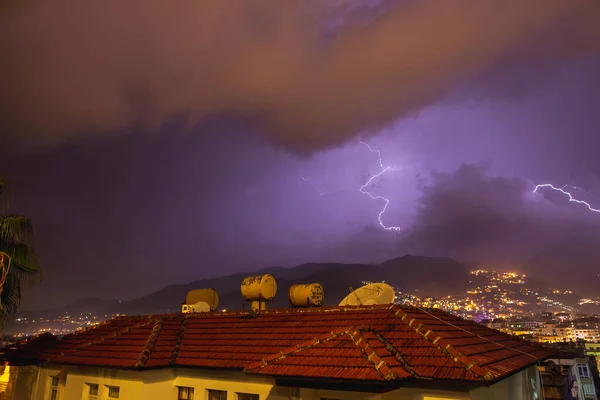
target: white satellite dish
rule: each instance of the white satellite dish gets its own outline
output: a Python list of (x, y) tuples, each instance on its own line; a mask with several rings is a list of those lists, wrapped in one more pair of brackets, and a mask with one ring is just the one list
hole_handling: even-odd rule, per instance
[(211, 309), (210, 305), (206, 302), (197, 302), (191, 306), (193, 311), (192, 312), (198, 313), (205, 312), (209, 312), (212, 310)]
[(391, 286), (385, 283), (372, 283), (361, 287), (353, 291), (340, 302), (338, 306), (355, 306), (364, 305), (387, 304), (393, 303), (395, 298), (395, 291)]

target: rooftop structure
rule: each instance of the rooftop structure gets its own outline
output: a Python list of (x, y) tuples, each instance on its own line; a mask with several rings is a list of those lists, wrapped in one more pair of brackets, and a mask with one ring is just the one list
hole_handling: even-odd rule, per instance
[(389, 383), (433, 379), (490, 384), (550, 356), (550, 352), (534, 344), (439, 311), (405, 308), (396, 305), (272, 310), (259, 312), (232, 312), (126, 317), (119, 317), (89, 329), (66, 336), (40, 354), (40, 359), (50, 364), (67, 364), (136, 369), (171, 367), (221, 368), (242, 370), (246, 373), (289, 378), (310, 377), (324, 380), (335, 379)]

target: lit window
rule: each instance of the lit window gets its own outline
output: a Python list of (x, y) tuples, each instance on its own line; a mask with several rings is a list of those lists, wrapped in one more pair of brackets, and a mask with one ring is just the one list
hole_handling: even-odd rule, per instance
[(111, 399), (115, 399), (119, 398), (120, 392), (120, 387), (118, 386), (108, 386), (107, 384), (108, 394), (108, 398)]
[(194, 388), (192, 387), (178, 387), (178, 400), (193, 400), (194, 398)]
[(583, 384), (584, 396), (585, 394), (586, 398), (590, 398), (595, 397), (596, 392), (595, 391), (594, 385), (590, 384)]
[(578, 364), (578, 368), (579, 374), (582, 378), (590, 378), (590, 374), (587, 365), (583, 364)]
[(89, 394), (88, 400), (96, 400), (98, 399), (99, 385), (94, 383), (86, 383), (88, 386), (88, 396)]
[(259, 395), (257, 394), (239, 393), (237, 395), (237, 399), (240, 400), (259, 400)]
[(59, 378), (56, 376), (52, 377), (51, 376), (51, 381), (50, 396), (50, 400), (57, 400), (58, 396), (58, 392)]
[(208, 400), (227, 400), (227, 393), (226, 391), (214, 390), (208, 390)]

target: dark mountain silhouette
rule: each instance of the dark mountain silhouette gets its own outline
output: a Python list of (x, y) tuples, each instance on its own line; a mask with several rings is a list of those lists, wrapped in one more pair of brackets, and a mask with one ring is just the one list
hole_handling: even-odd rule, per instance
[(20, 313), (20, 317), (44, 317), (50, 318), (67, 312), (71, 313), (90, 312), (98, 315), (118, 313), (133, 314), (175, 313), (181, 312), (181, 304), (189, 290), (200, 288), (213, 288), (218, 291), (220, 299), (219, 309), (242, 309), (246, 306), (240, 292), (240, 285), (244, 277), (251, 275), (271, 274), (276, 278), (278, 286), (277, 296), (269, 308), (288, 308), (288, 292), (291, 285), (302, 283), (321, 283), (324, 288), (326, 305), (337, 305), (352, 289), (361, 286), (363, 281), (384, 281), (407, 292), (417, 291), (432, 296), (446, 295), (457, 292), (464, 292), (470, 279), (467, 265), (449, 258), (406, 255), (377, 264), (307, 263), (292, 268), (270, 267), (251, 273), (238, 273), (217, 278), (199, 280), (184, 284), (167, 286), (157, 291), (136, 299), (124, 302), (94, 298), (86, 298), (70, 304), (63, 308), (39, 311), (28, 311)]
[(91, 313), (96, 314), (111, 313), (118, 309), (120, 305), (120, 301), (113, 299), (103, 299), (95, 297), (89, 297), (70, 303), (63, 307), (40, 310), (33, 310), (19, 311), (18, 317), (31, 319), (40, 318), (54, 318), (67, 312), (70, 314), (77, 315), (81, 313)]
[[(120, 303), (114, 300), (86, 299), (71, 304), (63, 309), (69, 312), (91, 311), (95, 313), (117, 313), (136, 314), (180, 312), (182, 303), (189, 290), (199, 288), (214, 288), (218, 291), (220, 299), (219, 308), (234, 309), (242, 309), (245, 305), (240, 293), (240, 284), (245, 276), (269, 273), (276, 277), (278, 288), (277, 296), (269, 308), (283, 308), (288, 306), (288, 291), (291, 284), (320, 282), (324, 287), (326, 305), (336, 305), (354, 288), (360, 287), (362, 281), (385, 281), (405, 291), (418, 291), (432, 296), (448, 294), (454, 292), (464, 291), (469, 281), (468, 269), (466, 265), (449, 258), (440, 258), (406, 255), (378, 264), (306, 263), (293, 268), (271, 267), (251, 273), (239, 273), (217, 278), (199, 280), (185, 284), (167, 286), (160, 290), (134, 300)], [(46, 314), (58, 314), (61, 310), (47, 310)]]
[(115, 299), (103, 299), (95, 297), (89, 297), (82, 299), (78, 300), (69, 304), (65, 307), (72, 312), (85, 312), (89, 310), (94, 310), (102, 308), (113, 307), (118, 307), (119, 301)]
[(583, 295), (597, 297), (600, 284), (600, 259), (594, 256), (600, 248), (600, 237), (595, 235), (576, 237), (569, 237), (553, 246), (547, 248), (523, 263), (523, 269), (543, 283), (539, 286), (561, 288), (574, 290)]

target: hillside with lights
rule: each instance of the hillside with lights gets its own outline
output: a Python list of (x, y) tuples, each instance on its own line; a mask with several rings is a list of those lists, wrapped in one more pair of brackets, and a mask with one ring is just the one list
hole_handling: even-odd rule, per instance
[(453, 259), (406, 255), (378, 264), (311, 263), (292, 268), (273, 267), (251, 273), (242, 273), (211, 279), (201, 280), (182, 285), (171, 285), (141, 298), (130, 301), (84, 299), (60, 309), (22, 312), (15, 321), (7, 327), (7, 334), (28, 335), (46, 332), (61, 334), (100, 322), (119, 314), (151, 314), (180, 312), (181, 304), (189, 290), (200, 288), (213, 288), (218, 291), (220, 299), (220, 309), (242, 309), (247, 306), (240, 295), (240, 284), (247, 275), (270, 273), (277, 278), (278, 292), (269, 308), (288, 308), (288, 288), (294, 284), (318, 282), (324, 286), (325, 305), (336, 305), (352, 290), (368, 282), (386, 282), (396, 289), (396, 303), (424, 307), (439, 308), (464, 318), (478, 321), (495, 319), (530, 318), (544, 312), (572, 314), (581, 313), (595, 314), (600, 308), (600, 297), (593, 298), (580, 295), (570, 288), (550, 286), (539, 279), (515, 272), (503, 272), (487, 267), (472, 268)]

